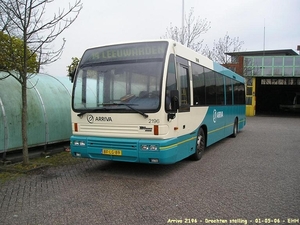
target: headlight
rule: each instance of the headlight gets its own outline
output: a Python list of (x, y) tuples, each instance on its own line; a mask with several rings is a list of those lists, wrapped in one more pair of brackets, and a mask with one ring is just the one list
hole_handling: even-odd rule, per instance
[(74, 141), (73, 145), (74, 144), (76, 146), (85, 146), (86, 145), (84, 141)]
[(149, 151), (147, 150), (152, 151), (158, 151), (159, 149), (158, 145), (152, 145), (142, 144), (141, 146), (141, 150), (145, 151)]
[(158, 146), (156, 145), (150, 145), (149, 148), (150, 151), (157, 151), (158, 150)]
[(150, 150), (149, 149), (149, 145), (141, 145), (141, 149), (144, 151)]

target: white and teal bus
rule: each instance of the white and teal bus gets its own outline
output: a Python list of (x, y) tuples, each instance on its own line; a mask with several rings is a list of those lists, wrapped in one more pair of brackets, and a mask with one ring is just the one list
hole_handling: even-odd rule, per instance
[(198, 161), (202, 156), (205, 148), (228, 136), (234, 136), (246, 125), (245, 108), (245, 83), (244, 78), (186, 47), (171, 40), (153, 40), (109, 45), (86, 50), (81, 59), (73, 79), (74, 84), (72, 98), (72, 125), (71, 150), (72, 156), (94, 159), (155, 164), (169, 164), (177, 162), (188, 157)]

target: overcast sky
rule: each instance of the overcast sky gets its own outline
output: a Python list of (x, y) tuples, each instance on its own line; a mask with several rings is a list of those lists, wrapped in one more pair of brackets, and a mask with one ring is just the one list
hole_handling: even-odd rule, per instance
[[(58, 48), (62, 42), (63, 37), (66, 39), (66, 45), (62, 56), (58, 61), (50, 65), (43, 67), (42, 72), (57, 76), (67, 76), (67, 66), (70, 65), (72, 57), (81, 57), (85, 49), (97, 46), (126, 41), (139, 40), (158, 39), (165, 35), (166, 29), (171, 25), (180, 27), (182, 23), (182, 0), (82, 0), (83, 4), (83, 8), (79, 16), (72, 26), (65, 31), (52, 45)], [(224, 37), (227, 32), (231, 38), (237, 37), (244, 42), (242, 50), (250, 51), (263, 49), (265, 36), (265, 50), (284, 49), (292, 49), (298, 53), (296, 45), (300, 45), (300, 0), (184, 0), (184, 5), (185, 13), (188, 14), (191, 8), (194, 7), (194, 16), (202, 19), (206, 19), (211, 22), (211, 27), (207, 33), (202, 36), (205, 45), (212, 46), (214, 41)], [(74, 0), (57, 0), (49, 7), (48, 12), (56, 11), (60, 8), (67, 8), (69, 1), (71, 5)]]

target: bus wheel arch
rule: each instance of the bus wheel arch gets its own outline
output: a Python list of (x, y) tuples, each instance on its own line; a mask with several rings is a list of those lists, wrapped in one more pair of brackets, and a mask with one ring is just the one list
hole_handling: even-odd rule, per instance
[(236, 117), (234, 121), (233, 129), (233, 133), (232, 133), (231, 137), (235, 138), (237, 136), (238, 132), (238, 117)]
[(207, 130), (205, 126), (203, 126), (199, 128), (197, 133), (195, 147), (195, 152), (192, 156), (191, 154), (191, 159), (197, 161), (201, 159), (205, 150), (206, 144), (206, 138)]

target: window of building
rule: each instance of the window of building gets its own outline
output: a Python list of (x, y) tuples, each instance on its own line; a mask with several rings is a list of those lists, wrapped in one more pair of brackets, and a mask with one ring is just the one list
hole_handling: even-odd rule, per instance
[(264, 60), (264, 66), (272, 66), (273, 57), (265, 57)]
[(284, 66), (293, 66), (294, 57), (284, 57)]
[(285, 67), (284, 70), (284, 76), (293, 76), (293, 67)]
[(283, 66), (283, 57), (274, 57), (274, 66)]
[(261, 67), (262, 65), (262, 57), (254, 57), (253, 66), (256, 67)]

